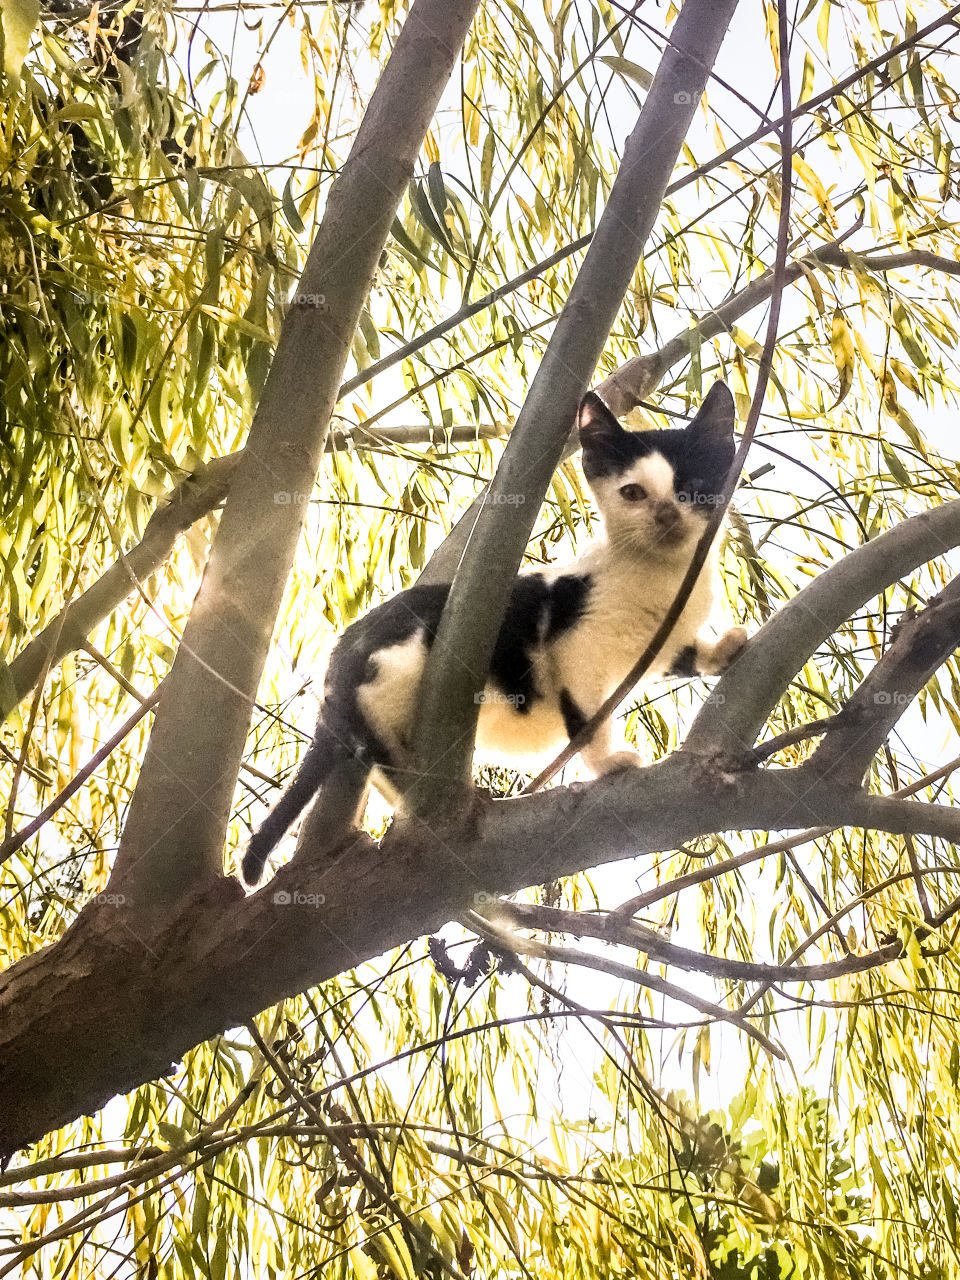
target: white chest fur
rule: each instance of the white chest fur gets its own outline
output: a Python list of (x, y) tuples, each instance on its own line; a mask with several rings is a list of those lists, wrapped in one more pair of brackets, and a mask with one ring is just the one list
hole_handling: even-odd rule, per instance
[[(689, 552), (671, 555), (653, 554), (640, 558), (619, 556), (606, 544), (600, 543), (571, 565), (556, 573), (589, 573), (592, 585), (585, 617), (568, 633), (555, 642), (560, 666), (571, 671), (584, 662), (597, 668), (598, 679), (609, 691), (623, 679), (656, 633), (679, 590), (691, 559)], [(652, 677), (669, 671), (679, 651), (695, 642), (697, 636), (710, 621), (718, 582), (718, 553), (714, 545), (678, 621), (654, 661), (649, 673)]]

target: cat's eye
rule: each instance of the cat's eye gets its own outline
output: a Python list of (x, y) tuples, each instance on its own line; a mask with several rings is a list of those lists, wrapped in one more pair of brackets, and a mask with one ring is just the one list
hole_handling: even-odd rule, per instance
[(644, 500), (647, 496), (647, 492), (643, 486), (635, 483), (630, 483), (620, 487), (619, 492), (624, 499), (629, 502), (638, 502)]

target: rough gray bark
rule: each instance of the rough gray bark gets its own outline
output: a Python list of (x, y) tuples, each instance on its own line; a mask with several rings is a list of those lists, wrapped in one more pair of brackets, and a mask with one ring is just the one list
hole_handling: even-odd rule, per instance
[[(13, 966), (0, 979), (0, 1156), (159, 1074), (193, 1045), (242, 1022), (267, 1006), (459, 916), (481, 894), (507, 893), (630, 855), (669, 849), (699, 835), (726, 830), (795, 830), (811, 826), (867, 825), (897, 833), (929, 833), (960, 840), (960, 812), (944, 807), (869, 795), (814, 759), (798, 769), (761, 768), (739, 747), (733, 754), (701, 729), (701, 751), (682, 750), (649, 768), (514, 800), (494, 802), (477, 797), (458, 822), (437, 833), (415, 819), (396, 823), (381, 846), (355, 832), (335, 851), (301, 842), (299, 854), (259, 893), (246, 897), (236, 880), (222, 877), (199, 887), (163, 915), (142, 912), (132, 898), (109, 892), (87, 906), (62, 940)], [(960, 501), (913, 519), (835, 564), (784, 608), (788, 626), (766, 625), (724, 682), (729, 712), (735, 698), (745, 705), (735, 723), (750, 723), (759, 707), (772, 708), (795, 672), (824, 638), (824, 611), (841, 612), (830, 631), (863, 601), (960, 540)], [(883, 675), (895, 688), (916, 687), (915, 656), (909, 647)], [(953, 632), (932, 612), (941, 659), (953, 645)], [(875, 748), (890, 725), (885, 717), (866, 729)], [(168, 850), (170, 837), (157, 832), (160, 850)]]
[(410, 179), (423, 139), (473, 17), (478, 0), (415, 0), (371, 100), (345, 165), (330, 191), (324, 215), (289, 313), (212, 548), (210, 559), (161, 701), (117, 855), (111, 884), (160, 907), (220, 873), (223, 844), (253, 703), (302, 524), (304, 508), (294, 495), (311, 493), (351, 342), (396, 210)]
[(468, 784), (479, 705), (475, 697), (485, 680), (508, 597), (542, 500), (561, 456), (579, 403), (599, 358), (656, 219), (678, 155), (736, 5), (736, 0), (686, 0), (649, 90), (600, 221), (510, 437), (456, 573), (424, 677), (415, 747), (427, 781), (412, 788), (410, 804), (436, 812), (457, 804)]

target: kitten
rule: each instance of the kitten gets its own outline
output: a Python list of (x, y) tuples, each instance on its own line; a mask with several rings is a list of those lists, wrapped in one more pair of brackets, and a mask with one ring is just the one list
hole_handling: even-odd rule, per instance
[[(672, 602), (734, 458), (734, 404), (727, 386), (717, 382), (686, 429), (628, 432), (593, 392), (584, 397), (578, 419), (583, 469), (602, 517), (606, 533), (571, 563), (520, 573), (512, 590), (482, 700), (477, 735), (477, 749), (504, 757), (552, 756), (577, 732), (631, 669)], [(291, 785), (251, 841), (242, 863), (245, 880), (255, 884), (273, 847), (318, 791), (336, 759), (351, 753), (399, 779), (413, 768), (410, 748), (420, 678), (449, 590), (448, 584), (413, 586), (374, 608), (344, 631), (330, 658), (318, 731)], [(645, 678), (720, 674), (747, 642), (743, 627), (730, 628), (716, 641), (704, 635), (719, 581), (717, 539), (678, 623)], [(594, 776), (643, 763), (606, 720), (579, 754)]]

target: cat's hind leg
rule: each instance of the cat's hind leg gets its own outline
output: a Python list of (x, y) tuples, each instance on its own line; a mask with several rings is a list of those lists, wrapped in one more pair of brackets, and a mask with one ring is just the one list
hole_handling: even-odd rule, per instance
[[(615, 729), (612, 718), (608, 717), (597, 725), (587, 743), (580, 748), (580, 756), (587, 768), (596, 777), (631, 768), (643, 767), (646, 762), (642, 755), (628, 745), (622, 734)], [(573, 690), (563, 685), (559, 694), (559, 703), (568, 737), (572, 739), (582, 729), (604, 700), (602, 692), (587, 681), (573, 682)]]

